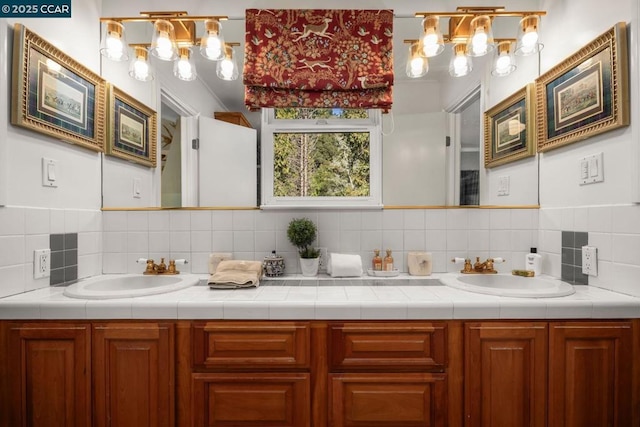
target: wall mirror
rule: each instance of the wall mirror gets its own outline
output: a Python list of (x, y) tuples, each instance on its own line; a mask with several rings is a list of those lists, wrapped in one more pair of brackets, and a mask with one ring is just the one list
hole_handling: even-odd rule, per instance
[[(322, 8), (394, 8), (394, 61), (395, 69), (394, 102), (392, 114), (383, 115), (383, 203), (387, 206), (532, 205), (538, 204), (538, 178), (537, 157), (492, 169), (484, 169), (482, 133), (482, 112), (534, 79), (538, 71), (538, 57), (519, 63), (517, 72), (502, 78), (491, 77), (487, 69), (490, 57), (474, 58), (474, 74), (461, 78), (453, 78), (448, 71), (452, 47), (448, 43), (443, 54), (430, 59), (428, 75), (417, 79), (408, 78), (404, 70), (408, 54), (407, 39), (415, 39), (420, 35), (422, 19), (414, 17), (414, 13), (426, 9), (423, 3), (411, 0), (365, 4), (353, 0), (353, 7), (337, 1), (322, 4)], [(198, 187), (210, 184), (202, 181), (198, 172), (198, 153), (192, 149), (192, 137), (197, 136), (197, 124), (191, 132), (174, 128), (172, 136), (179, 136), (180, 149), (168, 143), (170, 136), (160, 130), (159, 151), (166, 143), (162, 161), (156, 170), (148, 170), (108, 159), (103, 164), (103, 204), (105, 208), (135, 207), (120, 196), (130, 188), (130, 183), (121, 179), (121, 175), (132, 168), (149, 187), (144, 189), (151, 194), (139, 207), (196, 207), (202, 205), (198, 200)], [(185, 126), (185, 117), (198, 120), (198, 103), (188, 94), (182, 93), (171, 79), (175, 79), (168, 64), (161, 64), (154, 58), (157, 70), (164, 67), (165, 73), (157, 72), (155, 80), (145, 83), (133, 82), (127, 73), (128, 64), (113, 65), (102, 59), (103, 74), (107, 79), (158, 106), (159, 123), (172, 123)], [(228, 110), (242, 112), (255, 128), (259, 139), (260, 113), (247, 111), (243, 103), (242, 77), (232, 83), (217, 78), (214, 64), (206, 60), (196, 51), (194, 55), (200, 83), (205, 84), (208, 92), (200, 95), (214, 98)], [(257, 5), (250, 1), (240, 1), (230, 5), (207, 6), (193, 0), (180, 6), (192, 15), (228, 15), (230, 19), (223, 22), (224, 40), (241, 42), (234, 52), (241, 68), (245, 27), (243, 9), (253, 7), (266, 8), (293, 7), (286, 2), (275, 0)], [(103, 16), (137, 16), (140, 10), (157, 10), (153, 3), (131, 5), (122, 0), (103, 4)], [(151, 38), (152, 26), (147, 23), (127, 23), (128, 43)], [(511, 197), (497, 197), (497, 182), (505, 177), (510, 178)], [(428, 9), (446, 10), (456, 9), (448, 1), (438, 1)], [(518, 18), (508, 18), (500, 26), (517, 28)], [(295, 7), (320, 7), (311, 0)], [(536, 1), (527, 1), (523, 8), (538, 6)], [(176, 113), (176, 104), (183, 103), (184, 111)], [(167, 93), (176, 103), (165, 102)], [(446, 20), (440, 27), (447, 32)], [(475, 195), (468, 193), (472, 187), (476, 189)], [(498, 25), (493, 32), (501, 31)]]

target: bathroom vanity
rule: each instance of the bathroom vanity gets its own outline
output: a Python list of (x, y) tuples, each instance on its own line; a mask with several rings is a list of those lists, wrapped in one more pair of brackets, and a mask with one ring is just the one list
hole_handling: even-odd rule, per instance
[(0, 299), (2, 356), (0, 425), (189, 426), (288, 426), (383, 427), (520, 425), (541, 426), (600, 425), (627, 426), (640, 424), (640, 299), (587, 287), (576, 287), (576, 293), (567, 297), (520, 299), (478, 295), (442, 286), (412, 286), (400, 281), (398, 286), (262, 286), (257, 289), (213, 291), (202, 285), (158, 296), (99, 301), (66, 298), (58, 287)]

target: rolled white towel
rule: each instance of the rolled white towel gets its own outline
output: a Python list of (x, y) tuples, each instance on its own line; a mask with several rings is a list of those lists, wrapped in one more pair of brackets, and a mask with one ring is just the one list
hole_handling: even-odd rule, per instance
[(348, 254), (330, 253), (327, 265), (327, 272), (333, 277), (357, 277), (362, 276), (363, 272), (362, 265), (362, 261), (360, 255)]

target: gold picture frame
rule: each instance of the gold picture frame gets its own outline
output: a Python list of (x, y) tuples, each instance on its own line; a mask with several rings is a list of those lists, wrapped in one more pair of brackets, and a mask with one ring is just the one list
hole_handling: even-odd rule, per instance
[(14, 24), (14, 36), (12, 82), (13, 92), (11, 114), (11, 123), (35, 131), (99, 152), (104, 151), (105, 123), (106, 81), (101, 77), (76, 61), (21, 24)]
[(620, 22), (575, 53), (536, 79), (536, 89), (538, 141), (538, 151), (543, 152), (570, 144), (629, 124), (628, 61), (627, 34), (626, 23)]
[(157, 164), (157, 113), (153, 110), (124, 92), (112, 84), (109, 84), (108, 89), (109, 106), (108, 111), (106, 154), (155, 168)]
[(535, 155), (536, 151), (535, 140), (536, 136), (535, 125), (535, 85), (531, 83), (519, 90), (484, 113), (484, 152), (485, 168), (490, 168)]

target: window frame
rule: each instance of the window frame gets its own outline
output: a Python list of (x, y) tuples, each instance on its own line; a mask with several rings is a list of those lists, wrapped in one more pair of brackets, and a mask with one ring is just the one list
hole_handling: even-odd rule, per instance
[[(348, 208), (363, 208), (382, 209), (382, 139), (381, 116), (380, 110), (370, 109), (368, 119), (302, 119), (296, 120), (276, 119), (272, 108), (262, 108), (261, 142), (261, 209), (285, 208), (311, 208), (315, 209)], [(369, 197), (290, 197), (274, 196), (274, 178), (274, 133), (300, 133), (303, 132), (369, 132), (369, 164), (370, 178)]]

